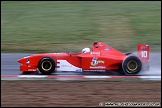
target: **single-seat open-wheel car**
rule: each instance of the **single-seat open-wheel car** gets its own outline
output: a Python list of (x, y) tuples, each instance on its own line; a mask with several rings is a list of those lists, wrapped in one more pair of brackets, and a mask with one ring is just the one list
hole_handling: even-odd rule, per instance
[(98, 71), (103, 71), (108, 72), (113, 70), (119, 72), (119, 74), (130, 75), (135, 75), (142, 71), (141, 70), (150, 68), (149, 67), (149, 45), (145, 44), (138, 44), (137, 47), (137, 53), (123, 53), (106, 44), (102, 42), (94, 42), (91, 49), (89, 48), (84, 48), (81, 52), (75, 53), (68, 53), (64, 52), (58, 53), (49, 53), (35, 54), (25, 57), (19, 59), (18, 62), (22, 64), (20, 66), (20, 70), (24, 73), (38, 72), (47, 75), (51, 74), (57, 71), (74, 72)]

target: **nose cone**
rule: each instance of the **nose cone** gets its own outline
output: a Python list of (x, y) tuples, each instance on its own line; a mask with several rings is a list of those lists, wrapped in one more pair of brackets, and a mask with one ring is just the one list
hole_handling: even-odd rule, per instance
[(19, 61), (17, 62), (21, 63), (22, 59), (23, 58), (17, 60)]
[(18, 59), (18, 62), (21, 63), (25, 62), (25, 58), (22, 58)]

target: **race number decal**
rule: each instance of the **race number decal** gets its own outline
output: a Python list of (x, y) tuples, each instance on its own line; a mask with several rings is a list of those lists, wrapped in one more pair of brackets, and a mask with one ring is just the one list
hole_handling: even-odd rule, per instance
[(138, 57), (141, 59), (142, 63), (146, 64), (149, 63), (149, 60), (150, 56), (149, 58), (150, 52), (150, 46), (146, 44), (138, 44)]
[(141, 51), (141, 57), (143, 58), (147, 58), (147, 51)]

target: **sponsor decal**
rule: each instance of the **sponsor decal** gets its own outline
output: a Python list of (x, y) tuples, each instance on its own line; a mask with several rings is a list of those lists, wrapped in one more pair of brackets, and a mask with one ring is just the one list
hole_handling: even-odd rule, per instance
[(100, 54), (100, 52), (91, 52), (91, 54)]
[(104, 64), (104, 61), (102, 60), (98, 60), (98, 58), (94, 57), (92, 59), (91, 66), (95, 66), (100, 63)]
[(25, 56), (27, 57), (23, 57), (25, 58), (29, 58), (31, 56)]
[(27, 59), (26, 62), (28, 65), (30, 63), (29, 59)]
[(83, 71), (92, 72), (105, 72), (105, 70), (85, 70)]
[(68, 65), (62, 64), (61, 67), (72, 67), (72, 65)]
[(52, 53), (55, 54), (61, 54), (59, 53)]
[(56, 71), (75, 71), (75, 73), (77, 69), (82, 69), (80, 68), (75, 66), (68, 62), (69, 61), (63, 60), (57, 60), (57, 66)]
[(82, 72), (82, 69), (77, 69), (76, 72)]
[(36, 69), (28, 69), (28, 71), (36, 71)]
[(91, 69), (100, 68), (105, 69), (103, 68), (107, 68), (104, 66), (90, 66)]
[(146, 50), (147, 46), (141, 46), (141, 48), (142, 50)]
[(105, 50), (109, 50), (109, 49), (106, 45)]
[(98, 44), (99, 46), (103, 46), (103, 44), (99, 43)]

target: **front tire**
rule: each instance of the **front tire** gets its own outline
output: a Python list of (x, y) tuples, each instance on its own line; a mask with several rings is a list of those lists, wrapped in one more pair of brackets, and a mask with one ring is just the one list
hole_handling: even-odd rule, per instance
[(38, 64), (38, 68), (41, 73), (45, 75), (48, 75), (54, 72), (55, 68), (55, 63), (53, 59), (49, 57), (45, 57), (41, 59)]
[(123, 71), (125, 74), (126, 75), (132, 75), (137, 74), (141, 71), (142, 67), (142, 63), (140, 59), (138, 57), (134, 56), (128, 56), (122, 63), (122, 67)]

